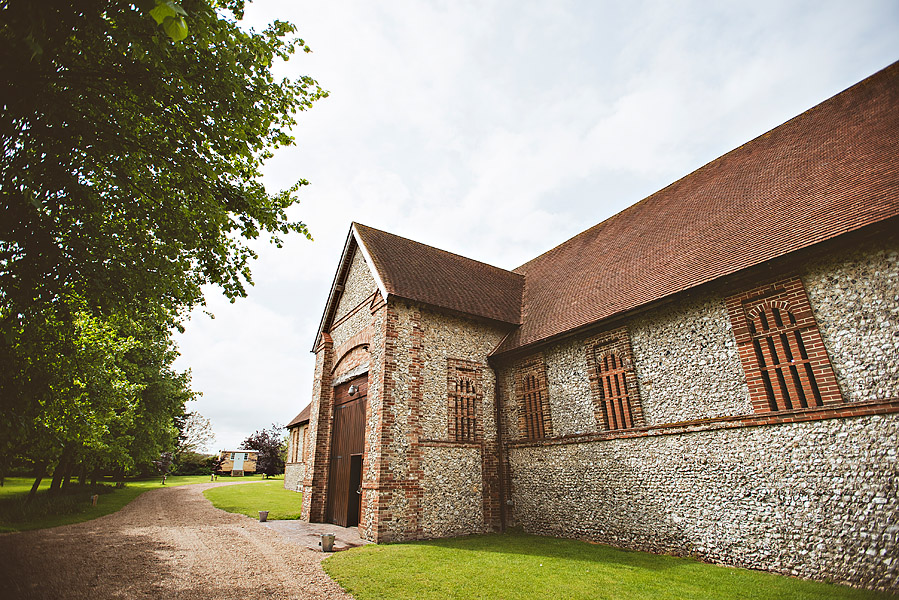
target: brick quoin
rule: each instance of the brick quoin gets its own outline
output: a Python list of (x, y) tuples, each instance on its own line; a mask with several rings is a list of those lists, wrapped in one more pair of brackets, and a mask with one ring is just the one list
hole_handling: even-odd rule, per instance
[(316, 377), (316, 396), (310, 416), (310, 422), (314, 419), (317, 432), (315, 448), (308, 466), (304, 483), (304, 493), (309, 495), (308, 514), (303, 516), (311, 522), (323, 522), (326, 517), (326, 502), (330, 460), (333, 393), (331, 386), (324, 383), (324, 373), (330, 373), (333, 359), (333, 341), (328, 333), (323, 333), (321, 342), (316, 353), (321, 355), (321, 368)]

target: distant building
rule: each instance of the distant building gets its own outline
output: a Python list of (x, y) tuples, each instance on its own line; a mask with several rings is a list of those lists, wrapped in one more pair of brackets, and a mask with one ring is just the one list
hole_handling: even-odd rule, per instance
[(308, 456), (308, 434), (310, 404), (285, 426), (288, 430), (288, 451), (285, 465), (284, 488), (293, 491), (301, 492), (306, 473), (306, 464)]
[(259, 452), (251, 450), (224, 450), (219, 453), (223, 461), (219, 471), (223, 473), (227, 473), (233, 476), (243, 476), (247, 474), (254, 474), (256, 471), (256, 464)]
[[(509, 272), (357, 223), (352, 224), (313, 347), (316, 359), (303, 485), (303, 519), (358, 526), (363, 538), (383, 542), (483, 533), (517, 525), (533, 533), (588, 539), (627, 548), (696, 556), (704, 560), (880, 589), (899, 590), (899, 168), (899, 69), (898, 62)], [(467, 206), (466, 218), (477, 224), (478, 210)], [(519, 227), (514, 214), (508, 214), (508, 227)]]

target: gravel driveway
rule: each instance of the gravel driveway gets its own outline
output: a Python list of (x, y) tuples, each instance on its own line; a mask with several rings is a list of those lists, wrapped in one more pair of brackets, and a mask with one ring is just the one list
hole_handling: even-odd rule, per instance
[(320, 563), (325, 556), (291, 543), (274, 531), (245, 516), (225, 512), (215, 508), (202, 495), (203, 489), (232, 483), (210, 483), (152, 490), (141, 495), (120, 511), (88, 522), (42, 530), (0, 535), (0, 598), (43, 599), (169, 598), (174, 599), (277, 599), (352, 598), (323, 572)]

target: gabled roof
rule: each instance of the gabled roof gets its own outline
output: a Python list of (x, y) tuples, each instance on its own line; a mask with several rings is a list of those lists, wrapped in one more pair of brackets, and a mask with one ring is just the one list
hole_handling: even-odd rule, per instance
[(899, 62), (893, 65), (763, 135), (713, 161), (667, 187), (510, 272), (378, 230), (353, 223), (316, 340), (329, 328), (356, 247), (363, 252), (383, 297), (391, 296), (514, 325), (519, 324), (494, 351), (495, 355), (533, 345), (622, 314), (686, 290), (899, 215)]
[(515, 273), (363, 225), (354, 222), (353, 227), (366, 256), (370, 259), (387, 294), (440, 308), (510, 324), (520, 324), (521, 296), (524, 277)]
[(292, 420), (284, 427), (289, 429), (309, 422), (310, 418), (311, 402)]
[(521, 298), (524, 280), (521, 275), (354, 222), (351, 226), (320, 324), (313, 350), (317, 347), (323, 333), (328, 331), (333, 321), (356, 250), (361, 251), (383, 298), (394, 297), (438, 308), (517, 326), (521, 321)]
[(620, 314), (665, 297), (894, 216), (899, 212), (899, 65), (895, 64), (763, 135), (713, 161), (649, 197), (514, 270), (526, 277), (521, 327), (507, 337), (495, 354), (526, 346)]

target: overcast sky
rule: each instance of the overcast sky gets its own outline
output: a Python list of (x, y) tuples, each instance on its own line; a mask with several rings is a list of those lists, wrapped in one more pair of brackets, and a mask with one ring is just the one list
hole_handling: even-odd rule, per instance
[(194, 388), (204, 396), (187, 407), (211, 419), (216, 438), (214, 449), (235, 449), (247, 435), (274, 422), (286, 424), (311, 400), (314, 355), (310, 352), (351, 221), (356, 221), (510, 270), (899, 59), (899, 1), (620, 2), (427, 1), (317, 1), (258, 0), (248, 7), (246, 22), (259, 29), (274, 19), (292, 21), (313, 51), (276, 68), (282, 76), (312, 75), (331, 95), (298, 118), (296, 147), (280, 150), (267, 166), (264, 184), (274, 193), (302, 177), (311, 181), (291, 215), (307, 223), (316, 241), (293, 236), (282, 249), (260, 244), (249, 297), (230, 305), (214, 288), (206, 291), (210, 318), (198, 310), (178, 340), (182, 355), (176, 366), (192, 370)]

